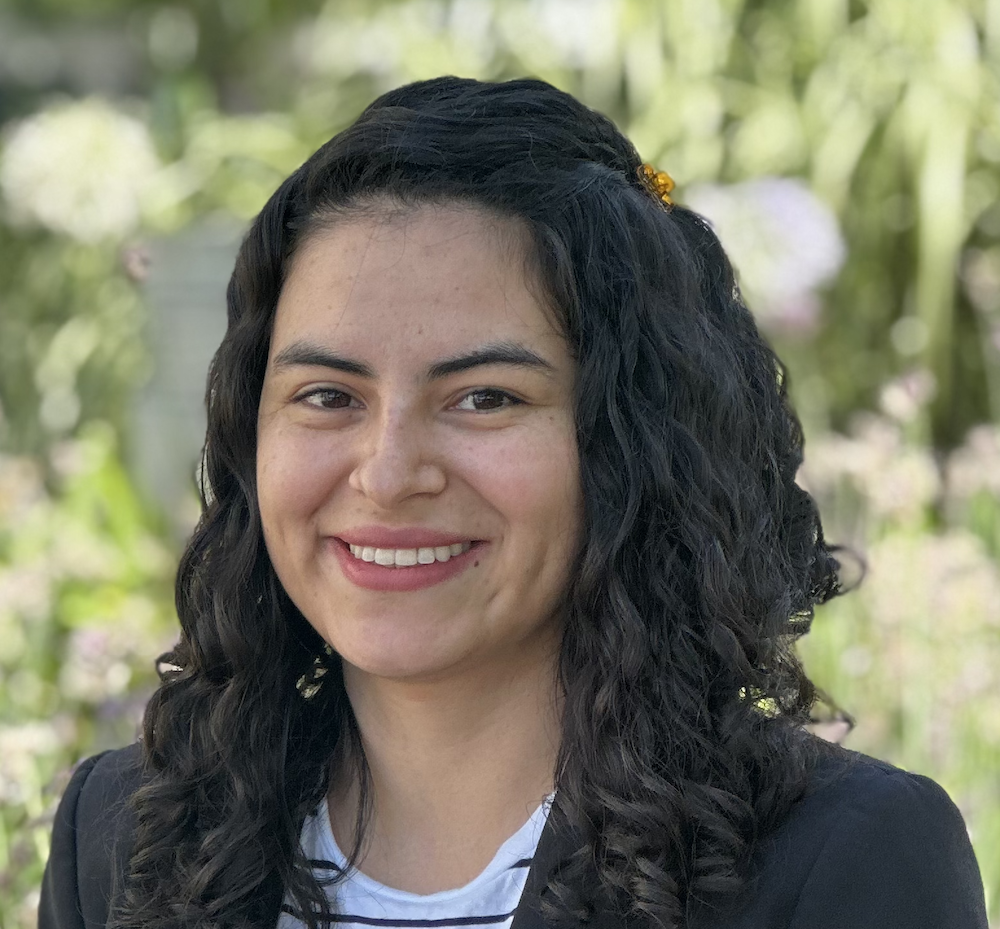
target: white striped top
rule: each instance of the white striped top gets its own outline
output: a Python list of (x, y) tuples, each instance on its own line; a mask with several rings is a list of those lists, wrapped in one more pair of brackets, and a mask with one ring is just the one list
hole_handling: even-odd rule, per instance
[[(526, 882), (527, 874), (551, 805), (549, 796), (519, 830), (501, 845), (493, 859), (479, 875), (462, 887), (424, 895), (385, 886), (355, 869), (328, 890), (334, 916), (332, 921), (344, 929), (441, 929), (482, 926), (491, 929), (509, 929)], [(302, 834), (302, 846), (320, 881), (344, 869), (346, 860), (332, 833), (325, 799), (314, 814), (305, 821)], [(286, 900), (276, 929), (301, 929), (304, 925)]]

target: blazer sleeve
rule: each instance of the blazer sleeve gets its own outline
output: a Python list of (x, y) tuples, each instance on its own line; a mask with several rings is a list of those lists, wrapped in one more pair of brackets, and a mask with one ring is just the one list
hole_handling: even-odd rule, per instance
[(987, 929), (983, 884), (961, 813), (942, 788), (928, 778), (896, 770), (868, 782), (862, 796), (856, 796), (839, 811), (839, 819), (822, 846), (801, 889), (789, 926), (793, 929)]
[(126, 801), (139, 784), (141, 768), (138, 745), (126, 749), (101, 753), (82, 762), (75, 771), (57, 809), (54, 822), (49, 857), (43, 876), (38, 917), (38, 929), (102, 929), (107, 924), (114, 887), (131, 849), (133, 827)]

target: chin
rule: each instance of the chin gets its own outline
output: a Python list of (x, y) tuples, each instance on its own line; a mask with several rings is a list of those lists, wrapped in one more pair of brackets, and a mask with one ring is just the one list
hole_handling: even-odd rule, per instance
[(402, 683), (435, 683), (447, 678), (456, 672), (458, 663), (446, 660), (420, 657), (411, 654), (404, 656), (382, 655), (373, 656), (368, 654), (353, 661), (344, 658), (345, 678), (374, 678)]
[[(398, 628), (377, 630), (369, 628), (352, 642), (341, 641), (341, 647), (333, 646), (343, 660), (346, 675), (353, 674), (382, 679), (403, 681), (434, 680), (447, 676), (449, 671), (462, 665), (466, 652), (458, 643), (436, 642), (432, 632), (415, 624), (405, 631)], [(337, 640), (324, 636), (330, 642)]]

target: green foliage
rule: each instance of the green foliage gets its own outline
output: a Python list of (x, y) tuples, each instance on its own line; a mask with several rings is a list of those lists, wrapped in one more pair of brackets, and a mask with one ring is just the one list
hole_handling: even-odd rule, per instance
[(32, 925), (31, 911), (47, 850), (52, 811), (70, 766), (87, 753), (133, 741), (144, 697), (154, 685), (152, 660), (172, 642), (175, 621), (169, 605), (173, 557), (121, 466), (113, 428), (95, 419), (71, 438), (52, 446), (45, 462), (30, 456), (0, 456), (0, 692), (4, 694), (0, 707), (0, 925)]
[(126, 278), (116, 249), (85, 244), (37, 233), (20, 235), (0, 225), (0, 291), (3, 295), (0, 332), (0, 447), (41, 454), (52, 440), (71, 434), (80, 423), (102, 415), (122, 427), (127, 400), (144, 370), (145, 354), (139, 336), (142, 320), (141, 303), (133, 283)]
[[(145, 376), (142, 235), (174, 235), (216, 213), (246, 222), (288, 171), (381, 91), (406, 81), (450, 72), (492, 79), (532, 74), (552, 81), (614, 117), (648, 159), (675, 176), (680, 202), (728, 205), (737, 224), (709, 212), (740, 268), (760, 321), (786, 361), (809, 440), (805, 479), (820, 499), (831, 537), (852, 543), (870, 566), (861, 589), (822, 610), (802, 650), (819, 683), (860, 720), (848, 744), (940, 779), (966, 813), (989, 890), (992, 918), (1000, 926), (1000, 794), (990, 773), (1000, 769), (1000, 478), (1000, 123), (995, 118), (1000, 78), (1000, 19), (978, 0), (858, 0), (308, 0), (175, 0), (8, 0), (0, 5), (0, 121), (0, 438), (0, 919), (2, 926), (30, 926), (50, 814), (70, 762), (96, 748), (129, 740), (152, 678), (151, 661), (172, 635), (169, 579), (175, 548), (125, 468), (130, 398)], [(791, 292), (770, 282), (768, 248), (803, 247), (803, 262), (824, 250), (828, 269), (841, 262), (829, 240), (815, 239), (826, 209), (848, 244), (842, 269), (828, 284), (820, 274)], [(82, 35), (120, 58), (100, 74), (74, 54)], [(813, 221), (788, 205), (812, 199)], [(4, 33), (38, 54), (16, 56)], [(778, 179), (777, 187), (746, 186), (760, 178)]]

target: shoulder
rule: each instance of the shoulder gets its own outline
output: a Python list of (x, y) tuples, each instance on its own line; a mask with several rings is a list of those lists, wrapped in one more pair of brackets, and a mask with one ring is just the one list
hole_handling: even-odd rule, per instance
[(816, 836), (817, 827), (827, 826), (818, 830), (829, 839), (836, 832), (851, 832), (850, 824), (870, 824), (877, 833), (906, 825), (914, 830), (938, 833), (941, 829), (965, 835), (965, 827), (958, 809), (943, 788), (930, 778), (905, 771), (886, 762), (834, 746), (825, 747), (813, 772), (805, 795), (793, 808), (783, 828), (789, 831), (804, 831)]
[(103, 752), (81, 761), (76, 767), (64, 795), (63, 803), (78, 803), (78, 814), (83, 817), (98, 815), (102, 816), (113, 808), (123, 807), (133, 792), (141, 785), (143, 778), (143, 765), (141, 747), (137, 742), (127, 747)]
[(134, 824), (128, 801), (144, 780), (140, 745), (133, 745), (123, 749), (105, 752), (87, 759), (78, 765), (63, 795), (55, 816), (49, 859), (45, 869), (39, 913), (39, 929), (65, 929), (104, 924), (115, 882), (128, 857), (133, 840)]
[(764, 924), (800, 929), (843, 926), (920, 929), (986, 928), (981, 878), (962, 816), (945, 791), (930, 778), (907, 772), (879, 760), (838, 748), (824, 749), (806, 793), (781, 824), (759, 847), (751, 908), (758, 918), (766, 912), (771, 920)]
[(65, 826), (71, 819), (77, 847), (83, 852), (98, 852), (131, 836), (132, 819), (128, 801), (143, 782), (143, 765), (140, 745), (134, 744), (125, 748), (101, 753), (80, 763), (76, 769), (57, 812), (57, 826), (61, 817)]

